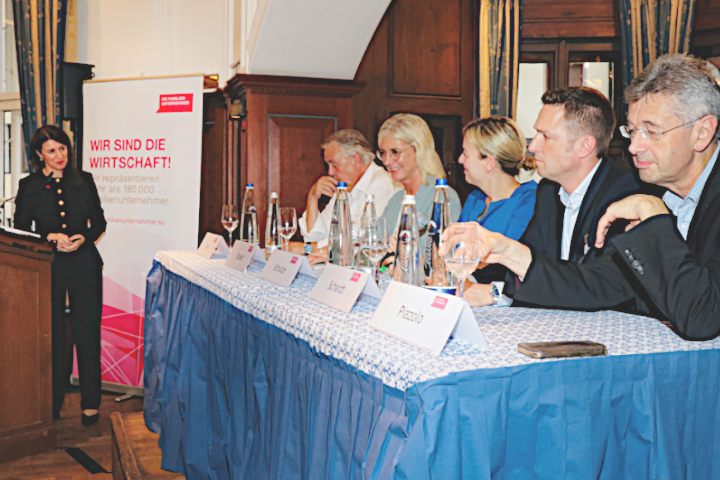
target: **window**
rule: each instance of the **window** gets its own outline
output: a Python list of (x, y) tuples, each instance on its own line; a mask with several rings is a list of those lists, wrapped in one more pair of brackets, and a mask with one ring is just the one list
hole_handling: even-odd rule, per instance
[[(12, 0), (0, 0), (0, 11), (2, 15), (2, 35), (0, 39), (2, 43), (0, 62), (0, 112), (3, 121), (2, 138), (2, 177), (0, 181), (0, 199), (15, 197), (17, 191), (19, 180), (28, 175), (28, 171), (22, 132), (22, 117), (15, 41), (14, 24), (12, 10)], [(0, 207), (0, 224), (7, 226), (12, 226), (12, 216), (14, 212), (14, 205), (10, 202)]]
[(532, 127), (542, 106), (541, 96), (547, 89), (561, 89), (573, 86), (587, 86), (601, 91), (610, 101), (614, 108), (619, 125), (624, 117), (624, 107), (621, 96), (615, 93), (621, 91), (620, 75), (621, 63), (620, 43), (616, 40), (586, 42), (582, 41), (537, 42), (528, 41), (522, 45), (518, 89), (517, 120), (526, 137), (531, 139), (536, 133)]

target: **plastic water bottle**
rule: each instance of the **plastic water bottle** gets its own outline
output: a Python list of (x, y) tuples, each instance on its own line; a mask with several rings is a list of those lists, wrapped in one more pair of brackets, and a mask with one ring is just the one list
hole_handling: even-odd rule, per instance
[(251, 244), (259, 244), (259, 236), (257, 230), (257, 210), (254, 203), (254, 185), (251, 183), (247, 183), (242, 205), (241, 218), (240, 240), (245, 241)]
[(419, 232), (417, 220), (415, 195), (404, 195), (402, 203), (398, 227), (397, 247), (394, 267), (393, 280), (417, 286), (423, 286), (423, 277), (421, 269), (420, 260)]
[(450, 272), (446, 270), (443, 256), (438, 254), (438, 250), (442, 244), (441, 238), (444, 231), (450, 224), (452, 218), (447, 179), (437, 179), (432, 215), (428, 227), (424, 263), (424, 274), (428, 285), (435, 286), (447, 286), (451, 285), (452, 280)]
[(350, 207), (347, 192), (347, 184), (344, 182), (339, 182), (337, 186), (334, 209), (328, 237), (328, 262), (338, 265), (345, 266), (354, 266), (353, 255), (352, 223), (350, 211)]
[(265, 237), (265, 244), (266, 256), (268, 256), (273, 250), (281, 248), (280, 224), (279, 201), (279, 196), (277, 192), (271, 192), (267, 212), (267, 219)]
[[(377, 218), (374, 202), (374, 194), (367, 194), (366, 197), (361, 219), (357, 226), (361, 232), (365, 225), (374, 225)], [(357, 267), (367, 267), (372, 268), (372, 264), (365, 254), (359, 251), (357, 257)]]

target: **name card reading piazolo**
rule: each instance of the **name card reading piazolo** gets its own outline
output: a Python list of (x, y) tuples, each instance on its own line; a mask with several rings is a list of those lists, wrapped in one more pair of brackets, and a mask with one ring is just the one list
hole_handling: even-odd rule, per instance
[(489, 352), (489, 348), (470, 308), (466, 301), (456, 297), (393, 281), (389, 286), (369, 324), (370, 327), (437, 356), (441, 354), (451, 334), (457, 339), (465, 341)]

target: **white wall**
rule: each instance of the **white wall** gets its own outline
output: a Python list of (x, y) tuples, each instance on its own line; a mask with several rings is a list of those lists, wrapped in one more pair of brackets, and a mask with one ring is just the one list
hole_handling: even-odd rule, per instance
[(221, 89), (235, 73), (240, 73), (347, 79), (353, 79), (370, 41), (391, 0), (77, 0), (78, 30), (77, 62), (94, 64), (96, 79), (202, 73), (218, 75)]
[(229, 66), (232, 62), (233, 31), (232, 26), (234, 0), (78, 0), (78, 62), (94, 64), (96, 79), (201, 73), (208, 74), (218, 74), (221, 87), (225, 85), (229, 76), (235, 75)]

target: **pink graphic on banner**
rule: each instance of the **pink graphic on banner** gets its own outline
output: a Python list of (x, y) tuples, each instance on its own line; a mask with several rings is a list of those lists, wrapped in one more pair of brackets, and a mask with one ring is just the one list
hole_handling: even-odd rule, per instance
[[(102, 381), (138, 387), (143, 387), (144, 352), (144, 300), (133, 294), (107, 277), (104, 278), (103, 297), (104, 301), (101, 324), (101, 361)], [(77, 362), (75, 359), (73, 375), (78, 376)], [(116, 307), (123, 304), (123, 308)]]

